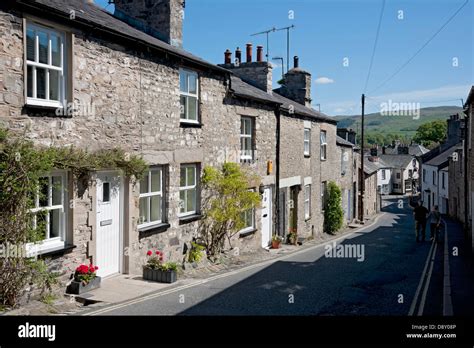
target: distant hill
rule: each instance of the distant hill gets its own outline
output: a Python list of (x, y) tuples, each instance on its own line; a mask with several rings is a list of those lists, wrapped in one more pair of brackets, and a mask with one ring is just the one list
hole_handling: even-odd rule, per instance
[[(394, 116), (382, 115), (379, 113), (366, 114), (365, 119), (365, 129), (367, 133), (398, 134), (404, 137), (413, 137), (418, 127), (425, 123), (437, 120), (444, 120), (448, 119), (450, 115), (462, 113), (462, 108), (453, 106), (442, 106), (438, 107), (429, 107), (420, 109), (420, 115), (419, 119), (415, 119), (411, 116)], [(337, 116), (333, 117), (338, 121), (338, 128), (352, 128), (358, 133), (360, 133), (360, 128), (361, 116)]]

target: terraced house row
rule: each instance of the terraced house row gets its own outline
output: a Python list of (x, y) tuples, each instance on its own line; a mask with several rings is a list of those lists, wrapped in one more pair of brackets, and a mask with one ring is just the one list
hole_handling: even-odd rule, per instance
[[(226, 161), (238, 162), (260, 178), (259, 184), (249, 188), (261, 194), (262, 204), (246, 214), (246, 227), (235, 238), (234, 244), (242, 253), (269, 247), (273, 233), (285, 236), (295, 229), (302, 240), (323, 234), (323, 215), (326, 184), (332, 180), (344, 187), (343, 200), (347, 224), (357, 218), (360, 157), (354, 144), (337, 136), (335, 120), (311, 109), (311, 74), (300, 68), (297, 57), (281, 88), (272, 91), (272, 66), (263, 60), (262, 47), (254, 48), (247, 44), (244, 59), (239, 48), (234, 56), (228, 49), (220, 66), (201, 59), (182, 49), (183, 0), (163, 0), (159, 2), (116, 0), (114, 16), (86, 0), (21, 0), (1, 2), (0, 9), (0, 125), (29, 138), (37, 145), (70, 146), (91, 150), (117, 148), (142, 156), (149, 165), (148, 174), (138, 183), (116, 171), (98, 171), (93, 174), (93, 185), (81, 190), (71, 172), (59, 171), (45, 174), (48, 196), (37, 208), (48, 210), (46, 239), (36, 247), (53, 269), (67, 275), (87, 259), (98, 265), (101, 276), (123, 273), (140, 274), (145, 250), (151, 247), (163, 249), (169, 259), (180, 260), (196, 233), (201, 216), (201, 172), (205, 166), (219, 167)], [(77, 105), (72, 113), (68, 112), (71, 103)]]

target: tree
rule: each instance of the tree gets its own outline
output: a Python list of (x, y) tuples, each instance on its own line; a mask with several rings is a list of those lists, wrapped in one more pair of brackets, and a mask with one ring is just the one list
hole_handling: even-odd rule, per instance
[(413, 139), (416, 142), (425, 146), (429, 146), (433, 143), (439, 142), (445, 139), (447, 134), (447, 125), (445, 121), (441, 120), (437, 120), (423, 124), (418, 128), (415, 135)]
[(341, 189), (337, 185), (335, 182), (329, 182), (327, 189), (327, 201), (324, 214), (324, 219), (325, 229), (329, 234), (334, 234), (342, 227), (343, 223), (343, 214)]
[(260, 197), (259, 193), (248, 189), (252, 182), (256, 187), (257, 178), (251, 176), (242, 170), (238, 164), (234, 163), (224, 163), (221, 170), (208, 166), (204, 168), (202, 180), (204, 197), (203, 198), (203, 216), (200, 227), (200, 234), (205, 245), (207, 253), (211, 260), (216, 258), (224, 250), (226, 239), (231, 247), (232, 237), (245, 227), (245, 218), (244, 214), (259, 205)]

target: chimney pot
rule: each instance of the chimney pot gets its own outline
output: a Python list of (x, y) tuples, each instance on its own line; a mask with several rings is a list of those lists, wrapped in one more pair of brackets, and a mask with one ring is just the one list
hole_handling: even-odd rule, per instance
[(298, 56), (294, 56), (294, 68), (298, 68), (299, 66), (299, 58)]
[(225, 52), (225, 64), (231, 64), (231, 61), (232, 53), (228, 48)]
[(242, 61), (241, 56), (241, 51), (239, 47), (238, 46), (235, 52), (235, 57), (237, 62), (238, 60), (239, 65)]
[(247, 63), (251, 63), (252, 61), (252, 45), (253, 44), (250, 43), (246, 44), (246, 47)]
[(257, 62), (262, 62), (263, 60), (263, 46), (257, 46)]

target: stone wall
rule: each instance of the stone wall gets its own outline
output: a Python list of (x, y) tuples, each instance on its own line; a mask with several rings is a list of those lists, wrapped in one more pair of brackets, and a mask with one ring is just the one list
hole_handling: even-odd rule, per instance
[[(120, 147), (130, 153), (140, 155), (151, 165), (163, 165), (168, 175), (167, 204), (169, 229), (162, 231), (137, 232), (139, 185), (131, 181), (125, 180), (124, 252), (124, 272), (140, 274), (146, 251), (151, 248), (164, 250), (167, 259), (181, 261), (183, 253), (196, 233), (199, 220), (183, 223), (178, 217), (180, 163), (199, 163), (202, 169), (207, 165), (219, 166), (240, 152), (240, 116), (255, 117), (257, 161), (243, 166), (261, 177), (263, 185), (275, 185), (274, 172), (267, 176), (267, 161), (275, 161), (275, 113), (272, 107), (254, 102), (228, 99), (225, 75), (188, 66), (199, 73), (201, 126), (185, 127), (180, 124), (179, 69), (183, 63), (153, 51), (138, 52), (121, 43), (111, 42), (100, 37), (74, 30), (71, 39), (73, 43), (73, 99), (81, 105), (91, 106), (92, 113), (75, 112), (73, 116), (56, 116), (54, 112), (40, 111), (25, 106), (23, 93), (23, 32), (21, 15), (0, 12), (0, 73), (2, 77), (0, 84), (0, 125), (23, 134), (38, 145), (71, 146), (92, 150)], [(68, 230), (69, 238), (68, 242), (77, 246), (68, 254), (52, 259), (52, 267), (58, 269), (62, 267), (72, 272), (75, 266), (88, 258), (95, 262), (95, 188), (93, 183), (81, 196), (74, 189), (74, 203)], [(244, 238), (235, 238), (234, 246), (245, 252), (255, 250), (260, 244), (259, 224), (261, 212), (256, 208), (257, 232)]]
[[(449, 215), (454, 218), (463, 223), (465, 222), (465, 196), (466, 192), (464, 180), (465, 175), (464, 170), (464, 165), (463, 150), (457, 150), (458, 156), (458, 160), (453, 162), (453, 158), (449, 158), (448, 177), (448, 184), (447, 182), (449, 199), (448, 198), (449, 210)], [(442, 202), (438, 202), (439, 206)], [(439, 173), (441, 174), (441, 170)]]

